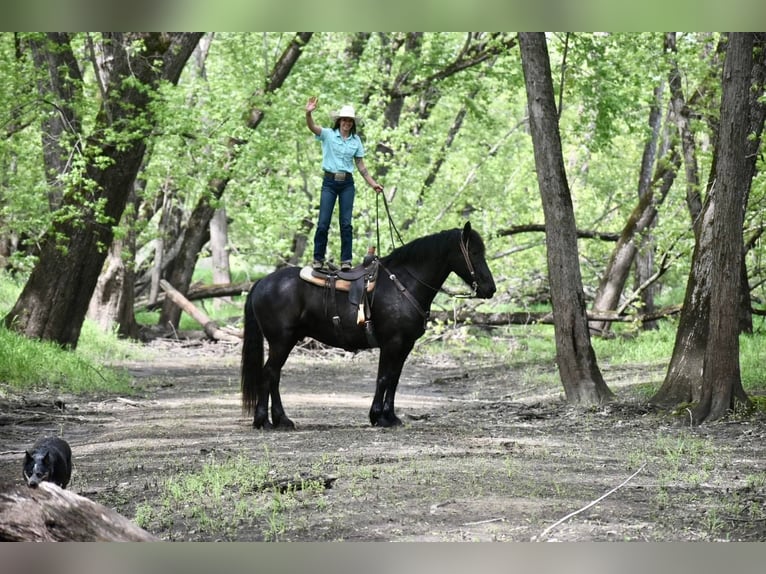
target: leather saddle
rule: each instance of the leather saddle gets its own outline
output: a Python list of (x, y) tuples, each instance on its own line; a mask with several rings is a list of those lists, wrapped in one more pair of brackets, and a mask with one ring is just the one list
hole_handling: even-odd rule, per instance
[(359, 303), (362, 291), (373, 292), (378, 272), (378, 263), (376, 259), (366, 266), (361, 264), (348, 271), (332, 268), (314, 269), (310, 266), (303, 267), (300, 271), (300, 276), (303, 280), (321, 287), (331, 288), (334, 284), (334, 289), (338, 291), (349, 292), (352, 303)]
[(331, 299), (333, 306), (332, 319), (338, 336), (342, 338), (341, 320), (337, 308), (334, 295), (335, 291), (348, 292), (348, 302), (352, 307), (357, 309), (357, 325), (364, 325), (365, 331), (369, 344), (374, 347), (378, 347), (372, 328), (372, 323), (370, 318), (371, 300), (376, 284), (379, 266), (378, 258), (365, 258), (364, 262), (348, 271), (332, 268), (314, 269), (310, 266), (306, 266), (301, 269), (299, 274), (302, 280), (318, 286), (329, 289), (333, 295)]

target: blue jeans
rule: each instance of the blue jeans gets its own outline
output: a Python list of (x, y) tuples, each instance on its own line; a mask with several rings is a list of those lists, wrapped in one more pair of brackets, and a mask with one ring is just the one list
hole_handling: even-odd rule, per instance
[(320, 199), (319, 216), (314, 238), (314, 260), (324, 261), (328, 240), (328, 232), (330, 227), (332, 215), (337, 200), (339, 204), (339, 217), (341, 248), (341, 261), (352, 261), (352, 246), (353, 234), (352, 219), (355, 190), (353, 177), (348, 175), (344, 181), (335, 181), (332, 176), (324, 176)]

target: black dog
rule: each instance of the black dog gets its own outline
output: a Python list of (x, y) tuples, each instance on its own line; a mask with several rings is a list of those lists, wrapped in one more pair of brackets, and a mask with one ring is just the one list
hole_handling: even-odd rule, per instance
[(65, 489), (71, 477), (71, 449), (66, 441), (57, 437), (44, 437), (36, 442), (31, 451), (26, 451), (23, 473), (29, 487), (36, 488), (42, 480), (52, 482)]

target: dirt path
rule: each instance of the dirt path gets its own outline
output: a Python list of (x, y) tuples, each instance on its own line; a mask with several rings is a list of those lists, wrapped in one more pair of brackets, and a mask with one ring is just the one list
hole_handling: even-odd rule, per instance
[[(65, 410), (54, 407), (52, 397), (30, 397), (0, 405), (0, 479), (13, 482), (21, 479), (21, 452), (40, 434), (62, 434), (72, 445), (75, 467), (70, 489), (111, 507), (165, 540), (397, 540), (422, 541), (499, 540), (766, 540), (766, 426), (763, 416), (690, 429), (636, 401), (635, 383), (663, 376), (654, 366), (603, 370), (620, 403), (586, 411), (562, 404), (551, 366), (509, 365), (499, 357), (428, 357), (421, 350), (407, 362), (397, 398), (397, 412), (406, 425), (397, 429), (372, 428), (366, 418), (372, 397), (377, 352), (350, 354), (301, 350), (291, 355), (282, 377), (283, 404), (298, 428), (290, 433), (253, 430), (239, 408), (239, 347), (207, 345), (154, 347), (145, 360), (127, 365), (141, 391), (137, 396), (93, 400), (64, 396)], [(540, 535), (558, 520), (599, 498), (638, 471), (637, 475), (605, 499)]]

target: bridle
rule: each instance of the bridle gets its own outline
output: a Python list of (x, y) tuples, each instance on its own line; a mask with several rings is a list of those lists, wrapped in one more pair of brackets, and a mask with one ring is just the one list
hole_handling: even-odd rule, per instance
[(476, 279), (476, 273), (473, 265), (471, 261), (468, 249), (468, 241), (463, 242), (463, 236), (461, 232), (459, 244), (462, 253), (468, 270), (472, 280), (471, 285), (471, 294), (459, 294), (453, 295), (457, 298), (475, 298), (478, 290), (478, 283)]
[[(472, 263), (468, 249), (468, 241), (463, 241), (463, 236), (461, 231), (459, 242), (459, 246), (471, 278), (471, 292), (468, 294), (457, 294), (451, 295), (457, 298), (475, 298), (478, 291), (478, 284), (475, 269)], [(424, 326), (427, 321), (429, 316), (429, 312), (423, 309), (414, 297), (399, 280), (395, 275), (379, 262), (380, 266), (397, 288), (417, 310), (424, 320)], [(392, 249), (394, 246), (394, 232), (402, 245), (403, 241), (392, 219), (387, 200), (383, 193), (376, 193), (377, 198), (383, 197), (384, 208), (385, 207), (391, 235)], [(407, 273), (411, 276), (419, 283), (435, 292), (444, 291), (444, 288), (435, 288), (417, 277), (411, 270), (407, 269)], [(376, 221), (377, 243), (377, 252), (380, 253), (379, 201), (376, 201)]]

